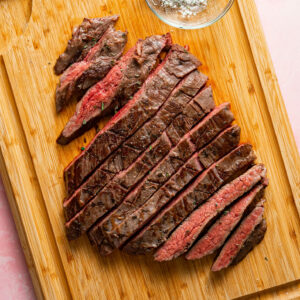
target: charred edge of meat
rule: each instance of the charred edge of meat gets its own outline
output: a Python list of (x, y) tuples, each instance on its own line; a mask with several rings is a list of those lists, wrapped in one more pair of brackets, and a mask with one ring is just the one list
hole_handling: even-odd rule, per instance
[(62, 75), (56, 89), (55, 99), (57, 113), (63, 110), (71, 101), (80, 99), (84, 94), (86, 90), (98, 81), (105, 77), (114, 64), (121, 56), (127, 42), (127, 32), (117, 31), (111, 25), (109, 27), (97, 43), (89, 51), (83, 61), (72, 64)]
[[(93, 127), (95, 123), (99, 122), (103, 117), (113, 113), (116, 107), (121, 108), (118, 103), (118, 99), (123, 99), (122, 108), (142, 87), (142, 86), (153, 69), (155, 63), (161, 52), (170, 47), (171, 37), (168, 33), (165, 35), (160, 37), (161, 40), (154, 40), (154, 36), (151, 36), (145, 40), (137, 42), (136, 49), (132, 48), (123, 58), (127, 56), (126, 67), (122, 72), (122, 58), (119, 62), (107, 75), (103, 80), (109, 82), (109, 79), (115, 71), (120, 69), (123, 74), (116, 91), (111, 95), (105, 97), (109, 99), (109, 102), (102, 102), (101, 105), (93, 103), (93, 107), (97, 107), (97, 111), (93, 110), (91, 111), (89, 116), (83, 120), (83, 122), (79, 124), (80, 119), (82, 118), (81, 105), (85, 103), (86, 99), (85, 98), (88, 93), (91, 93), (91, 89), (96, 88), (96, 86), (92, 87), (77, 105), (75, 114), (71, 118), (61, 133), (57, 140), (57, 144), (66, 145)], [(144, 60), (139, 63), (136, 62), (139, 58), (138, 54), (143, 50), (140, 49), (143, 43), (146, 45), (150, 41), (152, 41), (152, 47), (155, 42), (161, 41), (164, 40), (164, 43), (161, 48), (157, 47), (155, 54), (151, 54), (152, 56), (156, 55), (155, 59), (153, 58), (153, 65), (150, 65), (149, 69), (149, 58), (147, 62), (144, 57), (139, 57)], [(129, 78), (127, 74), (131, 74), (134, 68), (144, 75), (137, 78)], [(123, 86), (126, 82), (125, 77), (127, 80), (127, 86)], [(144, 51), (148, 50), (144, 45)], [(143, 51), (140, 55), (146, 55)], [(127, 55), (127, 54), (132, 52), (131, 56)]]
[[(128, 137), (132, 136), (153, 114), (155, 108), (161, 101), (164, 102), (166, 97), (172, 92), (181, 79), (171, 74), (168, 76), (168, 70), (174, 65), (178, 69), (177, 76), (183, 77), (195, 70), (200, 63), (194, 56), (186, 52), (178, 45), (172, 45), (172, 50), (165, 59), (163, 63), (148, 77), (147, 85), (159, 84), (164, 85), (165, 80), (170, 83), (164, 88), (164, 94), (157, 99), (152, 100), (143, 98), (140, 92), (120, 110), (94, 138), (83, 152), (70, 162), (64, 170), (64, 179), (66, 188), (68, 195), (71, 195), (94, 171), (112, 152), (116, 150), (118, 146), (126, 140), (125, 132), (128, 132)], [(148, 106), (153, 107), (149, 113), (143, 113), (142, 106), (146, 100)], [(164, 81), (162, 77), (167, 77)]]
[(263, 197), (266, 186), (261, 181), (245, 195), (241, 197), (230, 206), (222, 212), (218, 214), (218, 216), (211, 221), (207, 225), (203, 231), (199, 238), (194, 244), (186, 255), (186, 259), (191, 260), (200, 259), (217, 251), (224, 243), (228, 237), (235, 228), (240, 221), (242, 219), (249, 214)]
[[(203, 233), (208, 222), (214, 219), (225, 209), (239, 198), (252, 189), (254, 185), (261, 181), (261, 172), (254, 175), (251, 181), (248, 178), (249, 173), (245, 172), (243, 175), (227, 185), (223, 187), (205, 202), (196, 209), (192, 213), (187, 219), (178, 226), (165, 243), (155, 254), (155, 260), (161, 261), (173, 259), (186, 252), (194, 243), (199, 236)], [(252, 191), (252, 196), (253, 198), (258, 191), (256, 189)], [(240, 184), (247, 178), (247, 183)], [(259, 170), (263, 172), (263, 169)]]
[(68, 42), (67, 46), (63, 53), (58, 58), (54, 67), (54, 74), (58, 75), (62, 74), (67, 68), (69, 66), (76, 61), (82, 60), (88, 52), (91, 47), (98, 41), (109, 26), (115, 24), (120, 17), (116, 14), (115, 16), (111, 16), (100, 18), (91, 19), (85, 18), (81, 24), (73, 29), (72, 38)]
[[(207, 199), (219, 188), (242, 174), (251, 166), (256, 158), (256, 156), (250, 144), (242, 144), (217, 162), (201, 174), (182, 191), (175, 196), (160, 212), (159, 214), (140, 231), (129, 240), (122, 248), (126, 253), (139, 254), (144, 254), (152, 252), (166, 240), (172, 232), (193, 210)], [(199, 186), (203, 186), (204, 185), (213, 192), (205, 191), (194, 193), (196, 187), (199, 191)], [(165, 225), (165, 221), (170, 222), (172, 222), (172, 226), (167, 230), (162, 231), (161, 226)], [(174, 219), (174, 211), (177, 211), (181, 207), (185, 210), (182, 214)], [(160, 236), (155, 236), (155, 240), (147, 241), (147, 234), (153, 236), (160, 231)], [(234, 160), (234, 164), (230, 166), (228, 164), (230, 160)], [(197, 194), (197, 200), (193, 197)], [(165, 218), (171, 219), (169, 221)]]
[[(252, 211), (241, 220), (226, 240), (222, 248), (219, 249), (216, 256), (211, 270), (214, 272), (220, 271), (232, 265), (236, 259), (236, 263), (240, 262), (249, 252), (252, 248), (262, 240), (266, 231), (266, 225), (263, 229), (259, 234), (255, 233), (256, 230), (263, 221), (264, 207), (264, 199), (258, 202)], [(248, 236), (243, 237), (246, 233), (242, 233), (245, 229)], [(253, 239), (252, 237), (256, 237)], [(240, 236), (238, 235), (243, 234)], [(257, 235), (259, 238), (258, 240)]]
[[(169, 176), (172, 176), (183, 166), (184, 162), (188, 161), (195, 153), (196, 149), (195, 145), (188, 143), (190, 136), (188, 127), (186, 134), (180, 141), (173, 149), (173, 153), (187, 153), (181, 156), (177, 154), (176, 155), (180, 162), (178, 162), (171, 156), (167, 155), (156, 167), (156, 172), (158, 177), (153, 176), (154, 172), (150, 178), (150, 182), (157, 182), (157, 190), (167, 181)], [(223, 147), (222, 151), (226, 153), (226, 149), (231, 150), (234, 148), (230, 141), (237, 146), (239, 139), (239, 135), (240, 134), (236, 135), (236, 126), (228, 128), (229, 130), (224, 129), (232, 122), (233, 118), (232, 114), (227, 112), (229, 108), (229, 105), (226, 103), (215, 109), (214, 113), (203, 123), (198, 123), (201, 125), (197, 131), (204, 131), (200, 128), (204, 128), (209, 124), (211, 124), (211, 120), (218, 119), (218, 115), (223, 115), (226, 111), (226, 123), (225, 121), (219, 126), (213, 125), (215, 126), (214, 130), (211, 130), (209, 136), (202, 136), (203, 143), (203, 147), (216, 139), (220, 139), (224, 136), (216, 136), (222, 131), (228, 138), (230, 142), (223, 138)], [(172, 160), (174, 164), (172, 166), (170, 165)], [(148, 199), (152, 196), (147, 194)], [(165, 176), (166, 171), (169, 175)], [(168, 172), (166, 167), (170, 168)], [(195, 128), (198, 129), (197, 125)], [(221, 158), (223, 155), (221, 153)]]
[[(168, 129), (170, 124), (175, 121), (174, 116), (178, 117), (183, 111), (185, 101), (188, 107), (193, 101), (193, 97), (200, 88), (200, 91), (208, 78), (196, 70), (185, 77), (174, 90), (169, 98), (159, 110), (156, 115), (143, 125), (135, 134), (119, 147), (117, 151), (111, 154), (107, 159), (83, 185), (69, 198), (64, 203), (64, 209), (67, 221), (74, 216), (85, 204), (105, 186), (110, 179), (129, 166), (136, 160), (138, 156), (148, 148), (150, 144), (156, 140), (160, 135)], [(206, 102), (205, 112), (209, 110), (212, 100)], [(199, 114), (199, 119), (204, 117), (204, 113)]]

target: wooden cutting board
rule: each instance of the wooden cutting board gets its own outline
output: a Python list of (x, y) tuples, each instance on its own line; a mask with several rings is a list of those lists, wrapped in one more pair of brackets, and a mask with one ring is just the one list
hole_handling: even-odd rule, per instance
[[(232, 299), (241, 297), (267, 299), (294, 299), (300, 296), (300, 218), (300, 161), (296, 146), (253, 0), (241, 0), (236, 2), (228, 14), (221, 21), (206, 29), (189, 31), (177, 30), (159, 21), (148, 8), (144, 0), (88, 0), (19, 1), (6, 0), (4, 13), (0, 14), (1, 24), (7, 24), (9, 18), (14, 19), (13, 26), (0, 26), (0, 37), (5, 37), (5, 45), (1, 49), (0, 70), (1, 170), (22, 243), (38, 297), (49, 299), (181, 299)], [(133, 45), (138, 38), (171, 31), (175, 42), (190, 45), (191, 51), (203, 62), (202, 71), (210, 77), (217, 103), (230, 101), (238, 123), (242, 129), (242, 140), (250, 142), (254, 145), (259, 162), (264, 162), (269, 169), (270, 186), (267, 190), (266, 218), (268, 223), (268, 230), (264, 240), (242, 263), (219, 274), (212, 274), (209, 269), (212, 257), (195, 262), (188, 262), (182, 259), (163, 264), (155, 263), (151, 257), (133, 257), (116, 252), (113, 256), (101, 258), (84, 237), (70, 244), (65, 238), (62, 208), (64, 189), (62, 175), (63, 169), (86, 143), (83, 137), (65, 147), (56, 145), (55, 139), (74, 110), (74, 105), (59, 115), (55, 114), (54, 95), (57, 79), (52, 70), (57, 56), (63, 51), (74, 25), (79, 24), (83, 17), (97, 17), (109, 14), (121, 14), (118, 28), (129, 31), (128, 47)], [(96, 133), (92, 130), (84, 136), (88, 142)]]

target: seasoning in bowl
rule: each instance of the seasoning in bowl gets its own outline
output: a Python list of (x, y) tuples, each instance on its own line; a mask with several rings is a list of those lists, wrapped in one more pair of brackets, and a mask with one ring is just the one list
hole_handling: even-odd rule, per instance
[(155, 14), (159, 18), (164, 22), (172, 26), (183, 29), (196, 29), (205, 27), (211, 25), (225, 15), (230, 8), (234, 2), (234, 0), (146, 0), (146, 2), (150, 8)]
[(163, 8), (178, 10), (178, 11), (182, 16), (187, 17), (193, 16), (204, 10), (207, 6), (207, 0), (161, 0), (161, 4)]

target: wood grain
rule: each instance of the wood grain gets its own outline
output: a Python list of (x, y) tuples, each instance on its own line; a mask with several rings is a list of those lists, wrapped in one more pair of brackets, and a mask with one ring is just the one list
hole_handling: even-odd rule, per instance
[(38, 298), (57, 299), (70, 299), (70, 294), (63, 268), (42, 196), (20, 121), (14, 102), (13, 96), (1, 56), (0, 57), (0, 117), (2, 121), (0, 124), (0, 130), (1, 134), (0, 143), (1, 148), (0, 163), (1, 173), (8, 197), (27, 263)]
[(234, 300), (299, 300), (300, 298), (300, 284), (299, 280), (294, 282), (290, 283), (279, 286), (256, 293), (252, 295), (249, 295), (237, 298)]
[(267, 45), (260, 22), (258, 22), (259, 18), (258, 12), (254, 0), (246, 0), (238, 2), (250, 44), (254, 59), (265, 96), (266, 101), (278, 141), (289, 180), (292, 187), (293, 196), (300, 216), (300, 159), (299, 154), (288, 117), (275, 72), (269, 52), (263, 49), (267, 49)]
[(23, 33), (29, 20), (31, 14), (32, 2), (31, 0), (10, 0), (6, 1), (2, 0), (0, 2), (0, 18), (1, 22), (0, 35), (0, 53), (7, 49), (12, 43), (16, 42), (18, 37)]
[[(257, 46), (250, 43), (239, 6), (235, 4), (227, 16), (214, 25), (203, 30), (185, 31), (173, 29), (157, 20), (142, 0), (120, 1), (65, 1), (59, 0), (49, 1), (35, 0), (32, 4), (32, 14), (24, 34), (18, 41), (4, 56), (4, 62), (12, 88), (17, 108), (39, 184), (54, 234), (59, 253), (51, 255), (61, 259), (71, 293), (74, 299), (186, 299), (232, 299), (255, 293), (294, 281), (300, 278), (300, 257), (299, 252), (300, 234), (299, 217), (296, 210), (293, 195), (298, 195), (299, 185), (290, 184), (291, 176), (287, 177), (289, 166), (283, 158), (283, 153), (278, 140), (283, 137), (276, 134), (272, 120), (265, 90), (271, 88), (260, 77), (253, 49)], [(58, 116), (55, 112), (54, 101), (54, 90), (58, 78), (54, 76), (52, 69), (56, 58), (63, 50), (74, 25), (80, 23), (84, 16), (92, 17), (118, 13), (122, 15), (118, 26), (129, 31), (129, 46), (133, 45), (137, 38), (172, 30), (175, 42), (182, 44), (189, 44), (193, 53), (203, 61), (202, 71), (209, 75), (217, 102), (230, 101), (238, 123), (242, 128), (242, 139), (253, 144), (258, 155), (258, 161), (266, 164), (269, 170), (270, 185), (266, 196), (268, 201), (266, 215), (269, 227), (265, 240), (239, 265), (219, 274), (211, 274), (209, 268), (212, 257), (196, 262), (187, 262), (181, 259), (165, 264), (154, 263), (151, 257), (132, 257), (118, 253), (106, 258), (101, 258), (89, 245), (85, 237), (71, 244), (65, 238), (62, 210), (62, 201), (64, 194), (62, 171), (65, 165), (77, 154), (84, 143), (83, 137), (65, 147), (56, 146), (55, 139), (74, 110), (74, 105)], [(10, 177), (18, 175), (20, 169), (8, 168)], [(291, 136), (289, 126), (282, 129), (285, 134)], [(94, 134), (92, 129), (85, 137), (89, 141)], [(282, 99), (276, 94), (275, 101), (282, 106)], [(5, 146), (2, 153), (10, 162)], [(1, 120), (7, 122), (6, 114), (1, 114)], [(12, 129), (10, 137), (16, 136)], [(259, 51), (267, 52), (266, 47)], [(61, 293), (57, 287), (54, 292)], [(24, 159), (20, 152), (19, 159)], [(283, 119), (288, 122), (284, 114)]]

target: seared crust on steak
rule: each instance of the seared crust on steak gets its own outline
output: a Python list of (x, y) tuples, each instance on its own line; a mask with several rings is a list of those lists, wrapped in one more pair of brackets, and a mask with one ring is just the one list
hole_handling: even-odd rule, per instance
[(148, 120), (155, 115), (157, 111), (163, 104), (181, 79), (194, 70), (200, 65), (199, 61), (182, 47), (174, 44), (165, 59), (148, 78), (140, 90), (108, 123), (96, 136), (85, 150), (68, 165), (64, 171), (64, 178), (67, 192), (70, 196), (96, 168), (115, 150), (129, 137), (133, 134)]
[[(236, 263), (243, 259), (247, 254), (254, 246), (260, 242), (266, 230), (266, 227), (264, 221), (262, 224), (264, 211), (263, 202), (260, 202), (254, 209), (241, 223), (238, 227), (229, 238), (223, 247), (221, 251), (217, 257), (212, 267), (212, 272), (220, 271), (225, 268), (226, 268), (235, 262)], [(257, 227), (260, 229), (255, 233)], [(259, 226), (262, 222), (261, 227)]]
[[(168, 128), (174, 124), (179, 116), (185, 112), (185, 107), (190, 107), (193, 103), (193, 97), (206, 82), (207, 77), (196, 70), (185, 77), (174, 90), (166, 101), (157, 112), (154, 117), (147, 122), (134, 134), (127, 140), (100, 165), (97, 169), (71, 197), (64, 202), (64, 210), (67, 222), (71, 218), (97, 194), (101, 191), (104, 186), (115, 176), (120, 172), (130, 166), (138, 157), (145, 150)], [(197, 117), (188, 123), (193, 126), (196, 121), (201, 120), (205, 115), (201, 108), (197, 110)], [(212, 97), (211, 102), (207, 102), (206, 111), (209, 111), (209, 107), (214, 107), (214, 103)], [(187, 120), (189, 115), (185, 115)], [(181, 133), (182, 129), (178, 129)]]
[(56, 111), (59, 112), (72, 100), (79, 100), (84, 94), (87, 89), (104, 77), (115, 64), (121, 56), (127, 41), (127, 32), (116, 31), (111, 27), (109, 27), (102, 37), (88, 53), (86, 57), (82, 61), (74, 63), (66, 70), (64, 72), (61, 77), (58, 85), (56, 89)]
[(64, 71), (73, 63), (76, 61), (81, 61), (86, 56), (88, 52), (93, 46), (102, 36), (110, 26), (114, 25), (118, 21), (119, 16), (115, 15), (101, 18), (96, 18), (92, 19), (84, 18), (83, 22), (79, 26), (74, 28), (72, 35), (72, 37), (69, 41), (64, 53), (59, 56), (54, 67), (54, 71), (56, 75), (60, 75)]
[(215, 163), (198, 177), (195, 181), (182, 192), (177, 195), (140, 233), (126, 244), (124, 249), (127, 253), (144, 254), (148, 252), (151, 252), (165, 242), (172, 231), (198, 206), (206, 200), (220, 187), (224, 184), (243, 173), (253, 162), (256, 158), (254, 153), (250, 144), (243, 144)]

